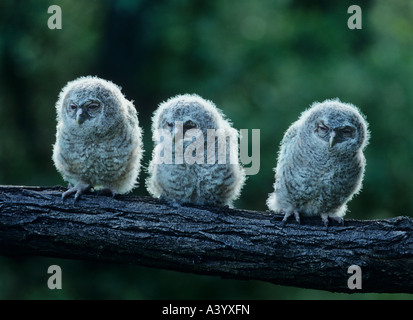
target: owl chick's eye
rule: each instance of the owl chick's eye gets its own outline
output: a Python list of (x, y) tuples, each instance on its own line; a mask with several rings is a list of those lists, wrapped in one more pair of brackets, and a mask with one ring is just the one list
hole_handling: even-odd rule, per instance
[(167, 122), (166, 125), (167, 127), (172, 128), (173, 127), (173, 123)]
[(329, 132), (330, 128), (322, 123), (319, 123), (317, 129), (318, 127), (318, 131), (323, 134), (327, 134)]
[(340, 130), (342, 135), (345, 137), (352, 137), (354, 134), (354, 130), (355, 132), (354, 128), (350, 127), (351, 126), (347, 126), (345, 127)]
[(97, 110), (100, 106), (98, 103), (90, 103), (88, 106), (88, 110), (93, 111)]
[(196, 128), (196, 124), (194, 122), (190, 121), (186, 121), (184, 124), (183, 129), (186, 131), (191, 129), (195, 129)]
[(72, 103), (69, 107), (69, 109), (73, 111), (77, 109), (77, 106), (73, 104)]

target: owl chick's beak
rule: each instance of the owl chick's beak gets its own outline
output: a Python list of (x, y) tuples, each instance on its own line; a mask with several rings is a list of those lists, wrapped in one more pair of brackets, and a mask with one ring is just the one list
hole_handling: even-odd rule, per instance
[(333, 129), (329, 135), (330, 136), (329, 143), (330, 148), (332, 148), (335, 142), (336, 133)]
[(76, 116), (76, 121), (78, 125), (81, 125), (88, 117), (87, 113), (81, 108), (80, 107), (77, 111)]
[(182, 123), (180, 122), (176, 122), (172, 133), (172, 140), (175, 144), (178, 141), (183, 139), (183, 134)]

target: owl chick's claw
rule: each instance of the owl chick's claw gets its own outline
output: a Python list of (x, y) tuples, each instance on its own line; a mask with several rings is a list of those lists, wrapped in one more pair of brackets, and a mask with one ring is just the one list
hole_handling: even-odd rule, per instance
[(322, 221), (325, 227), (328, 228), (329, 222), (328, 217), (329, 217), (328, 213), (322, 213), (321, 216)]
[(336, 222), (342, 226), (344, 226), (344, 218), (339, 216), (333, 215), (329, 215), (329, 218), (336, 221)]
[(331, 217), (332, 219), (336, 221), (342, 226), (344, 226), (344, 219), (341, 217)]
[(69, 184), (69, 189), (62, 194), (62, 202), (72, 194), (74, 194), (75, 192), (74, 201), (75, 202), (79, 199), (81, 195), (91, 190), (92, 186), (88, 184), (79, 183), (75, 185), (77, 186), (72, 187)]
[[(285, 211), (284, 218), (283, 216), (282, 224), (284, 225), (290, 216), (294, 216), (295, 219), (298, 224), (300, 224), (300, 216), (298, 212), (299, 211), (293, 210), (289, 211)], [(283, 210), (282, 212), (284, 212)]]
[(329, 218), (331, 218), (333, 220), (337, 221), (340, 225), (344, 226), (344, 221), (343, 217), (338, 216), (329, 214), (330, 213), (324, 213), (322, 214), (321, 215), (322, 221), (326, 228), (328, 228), (329, 224)]
[(110, 187), (107, 187), (105, 188), (101, 190), (100, 190), (99, 194), (109, 195), (113, 197), (111, 198), (115, 198), (119, 193), (115, 189)]

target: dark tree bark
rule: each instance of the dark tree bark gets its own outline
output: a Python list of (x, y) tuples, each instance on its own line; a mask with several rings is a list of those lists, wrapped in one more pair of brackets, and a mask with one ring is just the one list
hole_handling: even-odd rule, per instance
[[(93, 194), (84, 195), (75, 205), (72, 197), (63, 203), (60, 198), (64, 188), (0, 186), (0, 255), (37, 255), (64, 258), (133, 264), (238, 279), (252, 279), (266, 281), (277, 284), (339, 292), (386, 292), (413, 293), (413, 219), (406, 217), (367, 221), (346, 220), (343, 227), (332, 222), (327, 231), (319, 218), (302, 218), (301, 225), (292, 220), (282, 227), (280, 216), (262, 212), (211, 207), (189, 206), (175, 207), (150, 197), (120, 196), (114, 199), (108, 196)], [(360, 266), (362, 273), (362, 289), (349, 290), (348, 279), (353, 275), (347, 271), (351, 265)]]

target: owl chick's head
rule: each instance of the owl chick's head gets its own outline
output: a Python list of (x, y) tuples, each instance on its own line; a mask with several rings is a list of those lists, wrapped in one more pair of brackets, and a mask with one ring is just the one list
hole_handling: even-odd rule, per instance
[(325, 148), (332, 151), (345, 152), (362, 149), (367, 145), (369, 137), (368, 125), (364, 115), (363, 116), (358, 108), (351, 104), (343, 103), (338, 99), (326, 100), (320, 103), (316, 102), (307, 110), (302, 114), (301, 121), (303, 121), (306, 134), (313, 136), (315, 140), (322, 144)]
[(119, 87), (111, 82), (97, 77), (88, 76), (82, 77), (68, 83), (62, 90), (56, 105), (57, 117), (58, 123), (62, 123), (74, 134), (78, 133), (83, 134), (89, 132), (96, 134), (104, 134), (118, 124), (121, 118), (121, 113), (125, 112), (125, 102), (129, 102), (124, 98)]
[(221, 111), (215, 106), (213, 102), (206, 100), (195, 94), (186, 94), (176, 96), (160, 104), (153, 117), (153, 133), (157, 130), (168, 130), (173, 136), (177, 136), (178, 132), (181, 136), (185, 136), (185, 134), (188, 130), (195, 129), (199, 130), (206, 138), (208, 129), (219, 129), (226, 124), (225, 123)]

